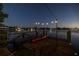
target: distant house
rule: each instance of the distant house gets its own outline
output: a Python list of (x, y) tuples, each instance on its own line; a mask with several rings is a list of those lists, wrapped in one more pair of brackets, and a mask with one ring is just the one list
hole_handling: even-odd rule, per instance
[(15, 27), (10, 27), (9, 26), (8, 31), (13, 32), (15, 32), (16, 28), (15, 30)]

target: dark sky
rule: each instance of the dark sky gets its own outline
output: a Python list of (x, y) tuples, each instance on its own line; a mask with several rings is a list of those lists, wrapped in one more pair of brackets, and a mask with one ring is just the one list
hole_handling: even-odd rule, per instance
[[(9, 3), (11, 4), (6, 3), (8, 4), (4, 4), (4, 10), (7, 14), (8, 12), (9, 17), (5, 19), (5, 24), (10, 25), (26, 26), (32, 26), (36, 23), (34, 22), (47, 23), (48, 21), (49, 25), (49, 26), (53, 26), (52, 25), (50, 22), (53, 20), (54, 21), (55, 20), (54, 16), (56, 16), (58, 20), (58, 26), (62, 26), (61, 27), (63, 26), (72, 27), (79, 27), (79, 4), (65, 4), (67, 3), (63, 4), (57, 4), (53, 3), (51, 4), (47, 4), (47, 5), (52, 12), (49, 11), (45, 4), (41, 4), (37, 3), (38, 4), (31, 3), (33, 4), (29, 3), (24, 3), (26, 4), (20, 3), (15, 4)], [(53, 25), (54, 26), (54, 23)]]

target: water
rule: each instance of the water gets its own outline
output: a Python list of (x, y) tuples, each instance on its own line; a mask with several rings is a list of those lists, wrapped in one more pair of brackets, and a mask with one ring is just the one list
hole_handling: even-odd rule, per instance
[[(13, 32), (9, 32), (7, 36), (8, 37), (7, 41), (10, 42), (11, 42), (18, 36), (24, 33), (26, 34), (24, 34), (26, 39), (19, 39), (23, 37), (18, 37), (20, 38), (15, 41), (19, 43), (25, 40), (28, 40), (28, 38), (31, 39), (36, 37), (35, 33), (36, 34), (35, 32), (17, 32), (19, 33)], [(13, 43), (9, 43), (7, 46), (8, 49), (13, 49), (14, 47), (13, 48)], [(42, 35), (42, 32), (39, 32), (38, 36)]]
[[(75, 50), (75, 51), (79, 53), (79, 33), (75, 32), (71, 32), (71, 41), (72, 45)], [(56, 38), (60, 38), (66, 40), (67, 38), (67, 31), (58, 31), (57, 33), (58, 37)], [(51, 32), (47, 35), (50, 37), (56, 37), (56, 32), (54, 31), (55, 32)]]
[(79, 33), (72, 32), (72, 34), (71, 38), (72, 40), (71, 39), (72, 44), (72, 45), (79, 54)]
[[(57, 38), (66, 39), (67, 39), (67, 31), (57, 31)], [(56, 37), (56, 32), (54, 30), (53, 32), (49, 32), (48, 35), (50, 37)]]

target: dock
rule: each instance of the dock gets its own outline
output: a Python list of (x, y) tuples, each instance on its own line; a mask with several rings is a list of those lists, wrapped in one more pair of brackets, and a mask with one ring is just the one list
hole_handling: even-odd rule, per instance
[(71, 45), (67, 42), (59, 39), (56, 41), (55, 39), (45, 38), (41, 40), (36, 41), (38, 42), (34, 44), (33, 43), (29, 43), (27, 42), (23, 44), (23, 47), (19, 48), (21, 49), (16, 50), (14, 54), (13, 55), (19, 56), (17, 55), (22, 56), (72, 56), (77, 55), (72, 46), (73, 45)]

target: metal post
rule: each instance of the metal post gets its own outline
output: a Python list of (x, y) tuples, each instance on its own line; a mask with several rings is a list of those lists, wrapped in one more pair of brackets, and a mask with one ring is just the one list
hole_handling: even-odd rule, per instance
[(47, 29), (45, 27), (45, 33), (46, 31), (45, 35), (47, 35)]
[(42, 28), (42, 33), (44, 37), (45, 34), (45, 28)]
[(57, 25), (58, 22), (56, 18), (55, 22), (56, 26), (56, 40), (57, 38), (57, 29), (58, 25), (57, 27), (58, 23)]
[(36, 35), (36, 39), (38, 35), (37, 28), (37, 26), (35, 29)]
[(45, 33), (45, 28), (43, 27), (44, 23), (40, 24), (42, 25), (43, 35), (44, 37)]
[(67, 40), (70, 45), (71, 45), (71, 31), (69, 29), (67, 32)]
[(36, 39), (38, 36), (37, 25), (38, 23), (36, 21), (35, 25), (36, 23), (35, 31), (36, 35)]
[(57, 42), (58, 44), (57, 39), (58, 39), (57, 36), (57, 27), (58, 23), (57, 25), (57, 19), (55, 20), (56, 28), (56, 48), (55, 52), (57, 49), (58, 45)]
[(46, 23), (47, 27), (46, 25), (46, 34), (47, 36), (48, 25), (48, 23)]

